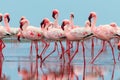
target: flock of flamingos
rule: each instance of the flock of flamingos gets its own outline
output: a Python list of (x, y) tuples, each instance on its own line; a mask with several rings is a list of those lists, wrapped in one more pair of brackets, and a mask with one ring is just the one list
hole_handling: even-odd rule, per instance
[[(101, 55), (104, 50), (106, 46), (106, 43), (108, 43), (112, 51), (112, 53), (114, 64), (116, 64), (116, 59), (114, 53), (114, 49), (113, 44), (117, 44), (118, 50), (120, 50), (120, 44), (119, 40), (120, 34), (120, 27), (118, 27), (116, 23), (112, 23), (105, 25), (96, 26), (97, 16), (95, 12), (90, 12), (88, 19), (85, 23), (85, 26), (83, 27), (76, 25), (74, 25), (74, 20), (73, 22), (74, 16), (74, 15), (72, 12), (70, 15), (70, 19), (65, 19), (63, 20), (61, 25), (59, 25), (58, 21), (59, 11), (56, 9), (55, 8), (52, 12), (52, 17), (54, 18), (54, 22), (52, 22), (47, 18), (45, 18), (41, 21), (40, 26), (40, 27), (31, 26), (28, 19), (26, 17), (22, 16), (19, 23), (20, 23), (20, 28), (10, 27), (9, 23), (10, 19), (10, 15), (8, 13), (2, 14), (0, 14), (0, 22), (4, 21), (4, 25), (3, 27), (1, 23), (0, 26), (0, 55), (1, 59), (0, 60), (4, 60), (4, 56), (2, 52), (2, 49), (6, 47), (5, 46), (3, 38), (9, 38), (14, 37), (19, 41), (21, 41), (21, 37), (23, 39), (27, 39), (31, 41), (31, 51), (34, 43), (35, 45), (36, 53), (36, 57), (41, 60), (41, 64), (42, 63), (51, 55), (56, 51), (58, 46), (58, 41), (60, 44), (61, 52), (58, 52), (58, 55), (59, 59), (66, 63), (66, 62), (70, 64), (71, 63), (78, 52), (80, 43), (81, 43), (82, 47), (83, 57), (83, 62), (85, 66), (86, 64), (85, 47), (84, 42), (90, 40), (91, 40), (91, 59), (90, 63), (93, 64), (96, 59)], [(101, 48), (96, 56), (94, 56), (94, 48), (95, 40), (97, 40), (97, 39), (101, 40), (102, 45), (102, 48)], [(52, 41), (54, 42), (54, 49), (46, 56), (44, 58), (42, 57), (45, 53), (48, 48), (49, 48), (51, 40)], [(38, 42), (42, 42), (43, 46), (44, 45), (42, 50), (40, 54), (39, 51), (39, 49)], [(71, 51), (73, 47), (73, 42), (76, 43), (76, 47), (74, 51), (72, 53)], [(115, 43), (111, 44), (111, 39), (115, 41)], [(62, 43), (63, 41), (66, 42), (66, 46)], [(65, 55), (65, 54), (67, 54), (67, 59)], [(117, 56), (120, 57), (120, 55)], [(84, 77), (83, 80), (85, 80)]]
[[(21, 41), (21, 38), (27, 39), (31, 41), (31, 48), (33, 43), (34, 45), (35, 43), (36, 53), (36, 57), (40, 58), (42, 63), (43, 62), (44, 62), (46, 58), (47, 58), (53, 53), (56, 51), (56, 46), (57, 48), (58, 44), (57, 42), (59, 42), (61, 47), (61, 53), (58, 53), (60, 58), (61, 59), (65, 62), (66, 61), (65, 58), (64, 54), (67, 54), (68, 56), (68, 64), (69, 62), (70, 64), (74, 57), (78, 52), (79, 47), (79, 43), (83, 44), (82, 45), (83, 50), (83, 55), (84, 63), (86, 62), (85, 57), (85, 52), (84, 41), (91, 39), (92, 43), (91, 45), (92, 49), (91, 51), (92, 59), (90, 63), (94, 63), (94, 62), (99, 56), (103, 51), (107, 42), (108, 42), (111, 48), (114, 62), (114, 64), (116, 64), (116, 60), (114, 54), (114, 50), (113, 46), (110, 41), (112, 39), (119, 39), (116, 41), (118, 44), (118, 49), (120, 49), (119, 37), (120, 35), (120, 29), (117, 25), (116, 23), (112, 23), (105, 25), (101, 25), (97, 27), (96, 26), (97, 16), (95, 12), (90, 12), (88, 19), (85, 23), (85, 27), (81, 27), (76, 25), (75, 26), (73, 21), (74, 15), (72, 12), (70, 15), (70, 19), (63, 19), (61, 27), (58, 23), (59, 10), (55, 9), (52, 12), (52, 17), (54, 18), (54, 22), (49, 22), (51, 21), (47, 18), (44, 18), (40, 24), (40, 27), (31, 26), (28, 19), (25, 18), (27, 17), (22, 16), (19, 23), (20, 23), (20, 27), (18, 28), (16, 28), (10, 27), (9, 23), (10, 19), (10, 15), (7, 13), (3, 14), (5, 15), (0, 14), (0, 21), (1, 23), (3, 19), (4, 21), (4, 26), (0, 25), (0, 45), (1, 55), (4, 59), (3, 53), (2, 55), (2, 50), (5, 46), (5, 45), (2, 39), (5, 38), (12, 37), (16, 37), (18, 41)], [(100, 39), (102, 42), (102, 47), (98, 53), (97, 56), (94, 57), (94, 38)], [(42, 58), (42, 55), (45, 54), (46, 51), (50, 45), (50, 41), (54, 41), (54, 50), (50, 52), (51, 53), (44, 58)], [(44, 45), (44, 47), (41, 53), (39, 55), (38, 52), (38, 41), (41, 41)], [(73, 46), (73, 42), (76, 42), (76, 46), (77, 46), (74, 52), (72, 53), (71, 54), (71, 50)], [(64, 45), (63, 47), (62, 41), (66, 41), (66, 48)]]

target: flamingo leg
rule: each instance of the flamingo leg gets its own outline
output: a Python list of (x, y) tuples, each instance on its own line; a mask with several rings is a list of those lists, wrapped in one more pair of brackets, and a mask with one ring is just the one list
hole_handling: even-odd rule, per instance
[(43, 43), (45, 43), (45, 46), (39, 56), (41, 59), (42, 62), (42, 55), (46, 53), (45, 52), (48, 48), (50, 44), (50, 43), (45, 42), (47, 41), (42, 40)]
[(61, 41), (59, 41), (59, 42), (61, 46), (62, 53), (64, 61), (65, 63), (64, 51), (65, 50), (63, 45)]
[(115, 65), (116, 63), (116, 62), (114, 54), (114, 49), (110, 41), (108, 41), (109, 44), (111, 48), (113, 57), (114, 63)]
[(30, 52), (30, 58), (32, 55), (32, 49), (33, 41), (31, 41)]
[(54, 48), (52, 52), (43, 59), (42, 61), (43, 63), (46, 59), (47, 58), (53, 53), (56, 51), (57, 43), (56, 41), (54, 44)]
[[(69, 44), (66, 42), (67, 45), (66, 46), (67, 46), (67, 50), (64, 52), (64, 55), (66, 53), (68, 54), (68, 57), (70, 61), (70, 53), (69, 53), (70, 50), (73, 46), (71, 43)], [(62, 58), (62, 55), (60, 55), (60, 59)], [(68, 46), (69, 46), (69, 49)], [(69, 45), (70, 45), (70, 46)]]
[(0, 58), (0, 77), (2, 77), (2, 67), (3, 61), (1, 57)]
[(103, 51), (105, 46), (105, 41), (103, 41), (102, 46), (102, 48), (94, 59), (91, 59), (93, 60), (89, 63), (93, 64), (94, 62)]
[(70, 58), (69, 63), (71, 63), (71, 62), (77, 53), (79, 48), (79, 41), (77, 41), (76, 44), (77, 44), (75, 52), (74, 52), (72, 57)]
[(85, 80), (85, 73), (86, 65), (85, 52), (84, 41), (80, 42), (82, 43), (82, 47), (83, 55), (84, 64), (83, 75), (83, 80)]
[(3, 41), (0, 39), (0, 56), (4, 61), (4, 56), (2, 52), (3, 48), (5, 48), (6, 47)]
[(38, 41), (34, 41), (35, 45), (36, 52), (36, 56), (38, 56)]
[(118, 61), (120, 61), (120, 51), (118, 54)]
[(111, 80), (114, 80), (114, 76), (115, 68), (115, 64), (113, 67), (112, 76)]
[(92, 40), (91, 48), (92, 47), (91, 53), (92, 59), (94, 58), (94, 38), (90, 39)]
[(36, 74), (37, 80), (38, 80), (38, 58), (36, 56)]

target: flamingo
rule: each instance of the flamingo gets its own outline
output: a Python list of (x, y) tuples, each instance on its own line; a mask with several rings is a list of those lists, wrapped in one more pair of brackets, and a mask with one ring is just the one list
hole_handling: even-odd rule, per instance
[[(58, 19), (59, 11), (56, 9), (55, 8), (52, 12), (52, 16), (54, 20), (54, 22), (50, 22), (48, 18), (44, 18), (42, 22), (41, 23), (41, 24), (45, 38), (47, 38), (49, 40), (54, 40), (55, 41), (54, 44), (54, 50), (47, 56), (43, 59), (43, 61), (54, 52), (56, 51), (56, 48), (58, 48), (58, 45), (56, 40), (60, 41), (59, 42), (61, 47), (62, 51), (61, 49), (63, 55), (64, 49), (64, 48), (61, 41), (62, 40), (57, 40), (62, 38), (60, 37), (64, 38), (65, 36), (63, 32), (64, 32), (61, 28), (58, 23)], [(52, 32), (53, 30), (55, 33), (55, 34)], [(45, 30), (46, 30), (46, 31), (45, 32)], [(53, 35), (52, 36), (52, 34), (53, 34)], [(49, 44), (50, 46), (50, 43)], [(58, 53), (59, 53), (59, 52), (58, 51)]]
[[(91, 23), (91, 29), (95, 37), (104, 41), (102, 43), (102, 48), (95, 58), (93, 59), (92, 59), (91, 63), (93, 63), (99, 55), (103, 52), (105, 44), (105, 42), (108, 42), (112, 50), (113, 60), (114, 60), (114, 64), (116, 64), (116, 62), (114, 54), (114, 47), (113, 49), (111, 42), (110, 41), (114, 36), (115, 38), (115, 34), (116, 30), (112, 27), (109, 25), (100, 25), (99, 27), (95, 27), (96, 23), (96, 21), (97, 17), (95, 12), (91, 12), (88, 18)], [(93, 22), (91, 22), (91, 20), (93, 17)]]
[[(4, 47), (5, 49), (5, 45), (2, 39), (8, 37), (12, 35), (8, 32), (7, 31), (4, 27), (0, 25), (0, 55), (4, 60), (4, 57), (2, 51)], [(2, 14), (0, 14), (0, 23), (2, 20)]]
[[(79, 47), (79, 41), (81, 41), (83, 54), (84, 64), (84, 69), (83, 73), (85, 76), (85, 70), (86, 64), (85, 53), (84, 40), (88, 38), (92, 35), (93, 35), (91, 31), (91, 28), (89, 27), (76, 27), (72, 29), (70, 29), (70, 21), (65, 19), (66, 20), (63, 20), (61, 28), (65, 31), (65, 33), (67, 40), (73, 41), (77, 41), (76, 45), (76, 49), (73, 54), (71, 58), (70, 56), (69, 62), (70, 64), (76, 54), (78, 53)], [(83, 78), (84, 79), (85, 79), (84, 75)]]
[(4, 16), (4, 24), (6, 29), (10, 34), (11, 32), (11, 36), (16, 36), (20, 30), (19, 28), (12, 27), (11, 28), (9, 24), (10, 18), (10, 17), (9, 13), (5, 13)]
[[(31, 50), (32, 48), (32, 43), (36, 44), (35, 45), (36, 51), (36, 56), (39, 57), (38, 52), (38, 41), (41, 41), (47, 45), (45, 41), (43, 39), (43, 31), (41, 30), (42, 29), (34, 26), (29, 26), (29, 21), (28, 20), (24, 18), (24, 19), (21, 20), (20, 23), (21, 35), (25, 38), (32, 41), (31, 44)], [(44, 52), (43, 50), (41, 54)], [(42, 58), (41, 55), (40, 58)], [(32, 55), (32, 54), (31, 53), (31, 55)]]
[[(1, 24), (0, 26), (0, 39), (5, 38), (11, 36), (11, 35)], [(0, 12), (0, 23), (1, 23), (3, 19), (2, 18), (3, 16)]]
[(65, 38), (65, 35), (63, 30), (59, 28), (53, 27), (54, 26), (52, 22), (51, 24), (48, 18), (44, 18), (42, 22), (41, 23), (41, 28), (43, 32), (43, 34), (45, 38), (46, 39), (50, 41), (55, 41), (54, 48), (54, 50), (47, 56), (43, 59), (43, 61), (49, 56), (56, 50), (57, 42), (58, 40), (60, 42), (62, 50), (64, 49), (62, 44), (61, 41), (62, 40)]

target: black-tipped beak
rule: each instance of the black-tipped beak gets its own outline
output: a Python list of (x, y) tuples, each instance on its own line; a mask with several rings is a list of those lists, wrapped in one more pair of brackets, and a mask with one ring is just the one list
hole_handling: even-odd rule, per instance
[(52, 16), (55, 20), (56, 19), (55, 15), (57, 14), (54, 12), (53, 12)]
[(2, 16), (0, 16), (0, 23), (2, 20)]
[(88, 19), (90, 23), (90, 27), (91, 25), (92, 14), (90, 14), (90, 17), (89, 15)]
[(20, 24), (20, 29), (23, 30), (22, 28), (23, 24), (21, 22)]
[(8, 23), (10, 21), (10, 17), (8, 16), (7, 15)]
[(61, 28), (63, 29), (61, 30), (64, 30), (65, 22), (62, 22)]
[(41, 28), (43, 28), (45, 26), (44, 21), (44, 19), (40, 24)]
[(74, 14), (71, 14), (71, 17), (74, 18)]

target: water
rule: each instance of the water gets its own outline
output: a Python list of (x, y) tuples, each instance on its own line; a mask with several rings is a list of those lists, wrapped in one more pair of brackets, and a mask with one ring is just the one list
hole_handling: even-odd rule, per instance
[[(23, 78), (26, 80), (37, 80), (38, 77), (38, 80), (47, 80), (47, 78), (49, 78), (48, 80), (55, 80), (56, 77), (56, 80), (82, 80), (84, 75), (86, 80), (120, 80), (120, 75), (119, 77), (120, 69), (120, 63), (117, 59), (119, 51), (114, 46), (115, 51), (115, 55), (117, 62), (117, 64), (115, 65), (113, 64), (112, 55), (110, 48), (111, 47), (107, 47), (107, 51), (106, 51), (102, 54), (100, 56), (95, 62), (93, 65), (89, 64), (90, 58), (91, 48), (89, 47), (91, 43), (89, 42), (85, 43), (86, 55), (86, 61), (87, 63), (86, 68), (84, 68), (83, 63), (83, 61), (81, 43), (79, 49), (79, 53), (76, 55), (74, 59), (70, 65), (61, 63), (59, 59), (57, 51), (54, 53), (49, 57), (47, 59), (42, 66), (41, 68), (40, 65), (40, 59), (37, 59), (35, 56), (36, 53), (34, 47), (33, 48), (33, 56), (31, 57), (29, 56), (30, 52), (30, 42), (25, 42), (27, 43), (16, 43), (18, 44), (12, 43), (6, 43), (5, 42), (6, 46), (3, 51), (4, 56), (5, 60), (3, 61), (2, 68), (2, 75), (4, 75), (10, 80), (22, 80)], [(54, 44), (55, 43), (51, 42), (51, 46), (49, 48), (43, 56), (44, 57), (53, 50), (54, 46)], [(99, 50), (101, 46), (102, 45), (99, 45), (95, 46), (95, 55)], [(43, 48), (41, 43), (39, 43), (39, 53), (41, 52)], [(74, 52), (76, 46), (74, 42), (73, 49)], [(83, 70), (85, 70), (85, 75), (83, 74)], [(61, 49), (59, 45), (59, 47), (58, 46), (60, 52)], [(65, 42), (63, 42), (64, 47), (65, 46)]]

